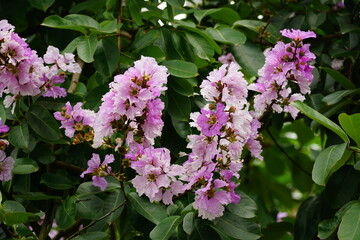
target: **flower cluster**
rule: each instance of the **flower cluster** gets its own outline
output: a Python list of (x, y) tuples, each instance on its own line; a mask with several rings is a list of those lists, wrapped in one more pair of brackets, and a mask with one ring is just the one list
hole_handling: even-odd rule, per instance
[[(38, 56), (36, 51), (32, 50), (25, 41), (24, 39), (14, 32), (14, 26), (10, 25), (6, 20), (0, 20), (0, 77), (2, 80), (0, 84), (0, 97), (4, 93), (8, 94), (4, 101), (6, 107), (10, 107), (17, 98), (17, 96), (34, 96), (41, 93), (45, 96), (58, 97), (62, 97), (66, 96), (66, 90), (54, 85), (54, 84), (64, 82), (64, 76), (62, 71), (75, 72), (80, 72), (80, 66), (75, 62), (73, 54), (60, 55), (58, 49), (50, 46), (45, 54), (44, 59)], [(44, 64), (52, 64), (48, 66)]]
[(179, 179), (180, 176), (184, 174), (184, 168), (179, 165), (170, 163), (170, 151), (165, 148), (154, 148), (152, 147), (144, 148), (139, 144), (135, 144), (130, 151), (125, 157), (131, 161), (131, 167), (135, 170), (138, 175), (131, 181), (137, 192), (140, 196), (144, 194), (149, 198), (151, 202), (156, 201), (161, 201), (165, 204), (173, 204), (172, 198), (182, 193), (186, 190), (186, 186)]
[(195, 197), (194, 208), (198, 210), (201, 217), (211, 220), (222, 215), (224, 210), (224, 205), (231, 203), (237, 203), (241, 198), (234, 192), (235, 188), (238, 184), (239, 172), (242, 167), (242, 153), (244, 148), (248, 148), (254, 156), (261, 159), (261, 148), (260, 143), (255, 139), (259, 136), (257, 130), (260, 126), (258, 121), (248, 109), (247, 94), (247, 83), (244, 79), (242, 73), (238, 71), (239, 67), (235, 63), (230, 63), (222, 66), (217, 70), (212, 71), (207, 78), (201, 85), (201, 93), (205, 99), (210, 102), (199, 112), (190, 114), (193, 121), (191, 125), (200, 131), (200, 135), (188, 135), (189, 141), (188, 147), (193, 150), (188, 159), (184, 164), (185, 172), (183, 177), (188, 183), (189, 187), (195, 189)]
[(4, 151), (0, 150), (0, 181), (7, 181), (11, 180), (12, 176), (12, 171), (14, 163), (14, 162), (13, 158), (9, 156), (7, 158)]
[(315, 59), (315, 55), (309, 50), (310, 44), (303, 44), (302, 40), (316, 37), (315, 33), (310, 31), (290, 30), (286, 29), (281, 31), (282, 35), (292, 39), (292, 42), (286, 44), (283, 42), (279, 42), (270, 50), (265, 53), (266, 60), (263, 68), (259, 70), (259, 77), (256, 83), (249, 86), (249, 89), (262, 93), (254, 97), (254, 107), (256, 110), (256, 115), (259, 117), (269, 108), (276, 112), (289, 112), (294, 119), (295, 119), (299, 111), (289, 103), (299, 100), (302, 101), (306, 98), (302, 95), (310, 93), (310, 85), (313, 79), (312, 71), (313, 67), (308, 63)]
[[(77, 103), (73, 108), (70, 103), (71, 102), (67, 102), (65, 106), (59, 112), (55, 112), (54, 115), (55, 119), (61, 121), (61, 128), (65, 128), (65, 135), (72, 139), (77, 131), (79, 133), (75, 136), (74, 143), (79, 143), (85, 141), (83, 140), (89, 141), (93, 139), (93, 132), (90, 128), (94, 125), (95, 115), (94, 111), (82, 109), (82, 103)], [(82, 131), (86, 133), (82, 136)]]
[(114, 82), (110, 83), (110, 91), (103, 96), (101, 105), (94, 126), (94, 147), (100, 147), (104, 142), (104, 138), (112, 136), (116, 131), (127, 131), (126, 144), (131, 145), (134, 140), (146, 146), (151, 146), (154, 142), (154, 138), (161, 135), (163, 124), (161, 117), (162, 110), (164, 109), (164, 103), (158, 98), (163, 90), (167, 89), (164, 85), (167, 81), (167, 71), (166, 67), (158, 65), (154, 58), (146, 57), (142, 56), (140, 60), (135, 62), (134, 67), (130, 68), (123, 74), (115, 76)]

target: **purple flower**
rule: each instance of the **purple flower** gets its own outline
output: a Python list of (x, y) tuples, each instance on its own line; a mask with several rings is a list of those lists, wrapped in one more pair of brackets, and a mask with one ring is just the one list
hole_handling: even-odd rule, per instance
[(297, 41), (301, 41), (308, 38), (316, 38), (316, 34), (314, 32), (310, 31), (305, 31), (290, 29), (285, 29), (280, 31), (283, 36), (293, 39)]
[(7, 181), (11, 180), (12, 176), (12, 171), (14, 163), (14, 162), (13, 158), (9, 156), (7, 158), (4, 151), (0, 150), (0, 181)]
[(224, 111), (225, 107), (222, 103), (218, 103), (216, 107), (216, 111), (201, 109), (201, 113), (198, 117), (197, 119), (197, 123), (201, 129), (202, 133), (206, 136), (211, 137), (217, 135), (221, 135), (221, 129), (228, 120), (229, 118), (228, 114)]
[(111, 171), (111, 167), (107, 165), (113, 162), (114, 162), (114, 156), (111, 154), (106, 155), (104, 160), (102, 164), (100, 166), (100, 157), (99, 155), (94, 153), (91, 158), (88, 162), (88, 168), (79, 176), (83, 178), (84, 178), (86, 173), (87, 174), (93, 174), (92, 179), (92, 184), (95, 186), (99, 187), (101, 191), (104, 191), (108, 185), (105, 176), (109, 175)]
[(0, 120), (0, 133), (6, 133), (10, 130), (8, 126), (4, 124), (3, 123), (1, 119)]

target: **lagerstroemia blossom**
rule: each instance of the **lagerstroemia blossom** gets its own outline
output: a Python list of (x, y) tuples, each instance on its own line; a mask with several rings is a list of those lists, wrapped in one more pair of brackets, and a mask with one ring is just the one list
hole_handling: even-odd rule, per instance
[(93, 154), (91, 159), (88, 162), (88, 166), (87, 170), (83, 172), (80, 176), (80, 177), (84, 178), (86, 173), (87, 174), (92, 174), (92, 184), (95, 186), (99, 187), (101, 191), (105, 190), (108, 184), (105, 178), (105, 176), (109, 175), (111, 171), (111, 167), (107, 165), (113, 162), (114, 162), (114, 157), (112, 154), (106, 155), (104, 160), (100, 165), (100, 156), (97, 154)]
[(299, 111), (289, 103), (299, 100), (302, 101), (305, 99), (304, 94), (310, 94), (310, 85), (313, 79), (312, 71), (313, 67), (308, 63), (315, 59), (315, 55), (310, 50), (310, 44), (303, 44), (302, 40), (316, 37), (315, 33), (308, 31), (307, 32), (291, 29), (285, 29), (281, 31), (283, 36), (293, 39), (291, 43), (278, 42), (273, 48), (265, 53), (265, 65), (259, 71), (259, 77), (256, 83), (249, 86), (249, 89), (262, 93), (255, 96), (254, 102), (255, 114), (259, 117), (269, 108), (276, 112), (288, 112), (295, 119)]
[(73, 54), (60, 55), (57, 48), (50, 46), (45, 54), (44, 59), (38, 56), (36, 51), (32, 50), (25, 41), (24, 39), (14, 32), (14, 26), (10, 25), (6, 20), (0, 20), (0, 78), (2, 79), (0, 85), (0, 97), (4, 93), (8, 95), (4, 102), (6, 107), (14, 103), (18, 96), (35, 96), (39, 94), (43, 94), (43, 96), (56, 98), (66, 96), (66, 90), (55, 85), (64, 81), (64, 75), (62, 71), (74, 72), (80, 72), (80, 66), (75, 62)]

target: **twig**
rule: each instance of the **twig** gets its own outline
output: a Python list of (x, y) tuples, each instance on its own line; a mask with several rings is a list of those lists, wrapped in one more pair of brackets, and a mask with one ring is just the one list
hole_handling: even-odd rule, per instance
[(312, 177), (312, 175), (306, 170), (301, 166), (293, 159), (287, 154), (287, 153), (280, 145), (273, 136), (268, 128), (266, 130), (269, 135), (274, 142), (275, 144), (280, 150), (294, 165), (295, 166), (301, 170), (307, 175), (310, 177)]
[(264, 50), (263, 48), (262, 39), (263, 41), (263, 36), (267, 27), (268, 27), (272, 19), (273, 15), (271, 15), (267, 23), (262, 30), (260, 34), (260, 40), (259, 38), (262, 50)]
[(93, 221), (89, 224), (72, 235), (67, 239), (71, 239), (79, 235), (80, 235), (81, 232), (87, 229), (95, 224), (100, 221), (104, 219), (109, 216), (120, 208), (125, 204), (125, 201), (123, 201), (120, 205), (115, 208), (114, 209), (103, 216)]
[[(81, 70), (80, 72), (80, 73), (74, 73), (72, 76), (72, 77), (69, 88), (68, 89), (68, 93), (74, 93), (76, 89), (77, 85), (79, 81), (80, 76), (81, 74)], [(77, 62), (80, 66), (80, 67), (82, 71), (83, 65), (84, 67), (84, 62), (79, 58), (78, 57)]]

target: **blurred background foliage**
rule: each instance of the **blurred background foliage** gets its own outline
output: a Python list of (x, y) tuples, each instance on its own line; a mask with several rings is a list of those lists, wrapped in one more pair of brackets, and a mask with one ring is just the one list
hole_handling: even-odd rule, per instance
[[(189, 200), (178, 200), (174, 206), (165, 207), (149, 203), (146, 198), (139, 198), (128, 189), (120, 189), (119, 183), (111, 179), (108, 189), (103, 193), (82, 180), (79, 175), (94, 151), (103, 154), (105, 150), (94, 150), (86, 144), (70, 145), (62, 136), (54, 119), (48, 119), (46, 126), (28, 117), (13, 115), (1, 105), (0, 110), (13, 125), (21, 126), (26, 134), (19, 139), (15, 130), (9, 140), (13, 147), (11, 153), (17, 164), (12, 181), (2, 183), (2, 200), (0, 238), (46, 239), (55, 218), (57, 224), (54, 239), (75, 237), (74, 239), (192, 239), (260, 239), (265, 240), (360, 239), (360, 189), (359, 138), (360, 134), (359, 103), (360, 89), (359, 46), (360, 26), (359, 19), (360, 3), (356, 0), (343, 1), (333, 0), (270, 0), (264, 1), (242, 0), (211, 0), (195, 1), (173, 0), (160, 1), (114, 0), (18, 0), (14, 1), (0, 1), (0, 16), (15, 26), (16, 31), (42, 56), (49, 44), (67, 52), (73, 52), (83, 67), (78, 83), (66, 98), (54, 100), (43, 98), (34, 99), (35, 105), (29, 110), (26, 101), (22, 103), (22, 110), (53, 117), (51, 113), (59, 109), (67, 102), (84, 102), (84, 107), (96, 111), (114, 75), (124, 72), (142, 55), (150, 56), (169, 68), (168, 92), (162, 97), (166, 104), (163, 134), (156, 144), (170, 149), (176, 161), (184, 161), (175, 157), (180, 152), (186, 152), (186, 136), (191, 133), (188, 116), (205, 104), (199, 93), (199, 85), (211, 70), (219, 67), (218, 57), (231, 52), (240, 65), (248, 83), (255, 81), (258, 69), (264, 65), (263, 51), (281, 39), (280, 30), (286, 28), (314, 31), (318, 37), (308, 41), (317, 57), (314, 63), (314, 81), (311, 86), (312, 94), (307, 96), (306, 105), (315, 110), (316, 114), (305, 108), (300, 109), (304, 114), (294, 121), (287, 114), (267, 114), (261, 131), (264, 161), (251, 158), (249, 154), (245, 154), (240, 187), (242, 200), (239, 206), (229, 206), (225, 216), (212, 222), (194, 218), (194, 212), (187, 204)], [(346, 144), (332, 126), (323, 123), (323, 119), (331, 120), (342, 128), (349, 140)], [(63, 85), (70, 88), (70, 77)], [(87, 226), (82, 232), (78, 231), (80, 226)], [(127, 198), (126, 205), (120, 205)], [(43, 222), (38, 225), (39, 217)]]

